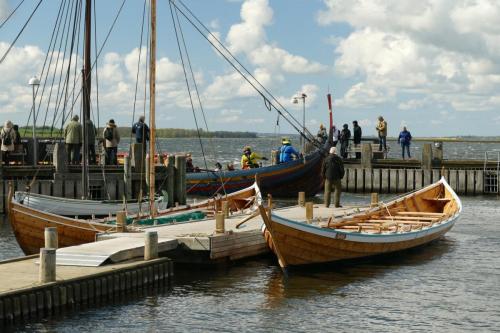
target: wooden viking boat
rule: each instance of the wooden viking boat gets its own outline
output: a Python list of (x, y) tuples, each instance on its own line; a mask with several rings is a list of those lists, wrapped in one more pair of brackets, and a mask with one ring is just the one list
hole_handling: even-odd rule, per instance
[[(85, 200), (65, 198), (20, 191), (16, 191), (14, 195), (14, 200), (28, 207), (43, 211), (65, 216), (97, 216), (108, 216), (121, 210), (125, 210), (132, 215), (140, 212), (146, 212), (149, 208), (148, 203), (138, 203), (137, 200), (127, 202), (125, 206), (123, 201), (111, 200)], [(167, 202), (161, 197), (155, 200), (155, 207), (160, 210), (167, 209)]]
[(259, 207), (263, 219), (265, 223), (264, 235), (270, 247), (277, 256), (281, 267), (329, 262), (370, 256), (402, 250), (425, 244), (439, 238), (452, 228), (462, 211), (462, 205), (460, 199), (443, 177), (441, 180), (422, 189), (386, 203), (382, 203), (366, 211), (349, 216), (337, 218), (330, 216), (323, 216), (315, 217), (311, 223), (281, 217), (273, 212), (269, 213), (264, 207)]
[[(66, 247), (95, 241), (97, 233), (117, 232), (116, 218), (92, 219), (79, 219), (62, 216), (34, 208), (13, 200), (12, 190), (9, 191), (8, 215), (13, 231), (18, 243), (25, 254), (32, 254), (39, 253), (39, 249), (44, 247), (44, 231), (46, 227), (56, 227), (58, 232), (58, 241), (59, 247)], [(198, 203), (161, 210), (153, 218), (149, 215), (128, 215), (127, 222), (129, 231), (140, 231), (143, 226), (177, 223), (194, 219), (199, 220), (213, 215), (216, 210), (221, 210), (223, 200), (227, 201), (229, 211), (233, 213), (245, 213), (255, 209), (261, 199), (260, 190), (256, 182), (249, 187), (225, 196), (221, 196), (202, 201)]]
[(191, 195), (211, 196), (217, 193), (231, 193), (242, 189), (251, 185), (256, 175), (259, 177), (259, 184), (263, 194), (271, 194), (275, 197), (296, 197), (298, 192), (302, 191), (306, 192), (306, 196), (313, 196), (322, 189), (323, 183), (322, 177), (319, 177), (323, 159), (323, 154), (321, 149), (317, 149), (303, 158), (286, 163), (258, 168), (244, 170), (203, 172), (186, 174), (187, 189), (187, 193)]

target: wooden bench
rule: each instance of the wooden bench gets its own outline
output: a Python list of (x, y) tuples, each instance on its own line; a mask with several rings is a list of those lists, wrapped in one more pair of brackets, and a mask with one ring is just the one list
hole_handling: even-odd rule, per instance
[(14, 146), (14, 151), (10, 152), (9, 155), (12, 158), (20, 158), (20, 161), (23, 165), (25, 162), (25, 156), (27, 155), (27, 151), (23, 144), (18, 144)]

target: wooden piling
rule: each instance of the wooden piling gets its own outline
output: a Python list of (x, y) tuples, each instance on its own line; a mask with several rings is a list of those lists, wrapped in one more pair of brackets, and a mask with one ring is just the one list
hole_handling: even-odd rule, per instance
[(58, 239), (57, 228), (55, 227), (46, 227), (44, 233), (45, 244), (45, 248), (49, 248), (56, 249), (58, 248)]
[(127, 228), (126, 213), (125, 211), (120, 211), (116, 212), (116, 226), (117, 232), (127, 232)]
[(371, 193), (371, 205), (369, 206), (374, 207), (378, 206), (379, 202), (379, 194), (377, 193)]
[(225, 200), (226, 201), (222, 201), (222, 213), (223, 213), (225, 218), (228, 218), (229, 216), (229, 202)]
[(307, 202), (305, 203), (306, 213), (306, 220), (308, 224), (312, 223), (313, 215), (313, 202)]
[(221, 233), (225, 233), (225, 220), (224, 213), (220, 212), (217, 212), (216, 215), (216, 228), (215, 232), (219, 234)]
[(361, 167), (367, 169), (371, 169), (372, 167), (372, 148), (371, 144), (367, 144), (363, 143), (362, 145), (361, 143)]
[(56, 281), (56, 248), (41, 248), (40, 251), (39, 275), (39, 283), (47, 283)]
[(186, 155), (176, 155), (175, 158), (175, 193), (176, 199), (175, 201), (182, 205), (186, 204)]
[(155, 231), (146, 231), (145, 235), (144, 260), (146, 261), (158, 258), (158, 233)]
[(305, 193), (306, 192), (298, 192), (298, 205), (302, 207), (304, 207), (306, 198)]

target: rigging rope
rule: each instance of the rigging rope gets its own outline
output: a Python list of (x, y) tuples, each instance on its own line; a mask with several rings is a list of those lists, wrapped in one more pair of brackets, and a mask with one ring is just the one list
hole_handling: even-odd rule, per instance
[(40, 0), (31, 14), (28, 19), (25, 23), (22, 28), (8, 48), (0, 60), (0, 64), (2, 63), (11, 50), (12, 48), (15, 44), (32, 18), (36, 12), (43, 0)]
[(2, 28), (13, 15), (22, 4), (25, 0), (22, 0), (16, 7), (6, 18), (0, 25), (0, 29)]

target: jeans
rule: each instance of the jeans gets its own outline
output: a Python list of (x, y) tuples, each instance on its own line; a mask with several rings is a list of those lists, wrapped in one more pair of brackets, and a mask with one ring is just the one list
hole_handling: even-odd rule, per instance
[(117, 147), (106, 147), (106, 159), (105, 164), (108, 165), (117, 165)]
[(386, 143), (386, 136), (379, 136), (379, 151), (382, 151), (382, 146), (383, 148), (383, 150), (387, 150)]
[(406, 151), (409, 159), (410, 157), (411, 159), (410, 150), (410, 144), (401, 143), (402, 151), (402, 157), (404, 160), (405, 156), (405, 148), (406, 150)]
[(325, 207), (329, 207), (331, 199), (331, 193), (333, 188), (334, 192), (334, 206), (336, 207), (340, 207), (340, 200), (342, 188), (341, 185), (341, 180), (333, 180), (331, 181), (327, 179), (325, 179), (324, 188), (324, 203)]

